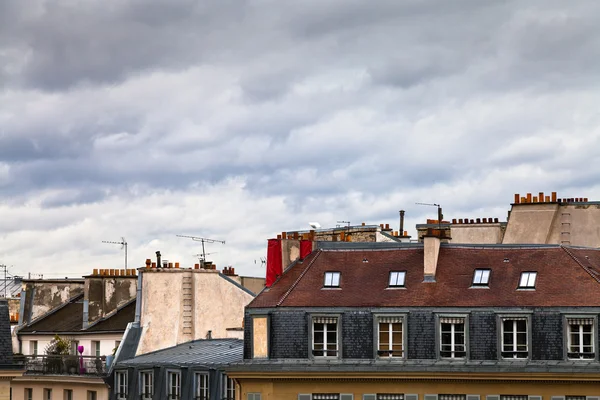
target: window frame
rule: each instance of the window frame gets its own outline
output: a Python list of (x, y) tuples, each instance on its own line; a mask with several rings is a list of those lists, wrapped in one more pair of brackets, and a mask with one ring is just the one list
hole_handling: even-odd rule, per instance
[[(520, 276), (517, 288), (519, 290), (534, 290), (536, 289), (537, 277), (538, 272), (536, 271), (522, 271), (520, 275)], [(528, 278), (525, 285), (522, 285), (523, 279), (526, 275)], [(529, 285), (529, 281), (530, 281), (532, 274), (533, 276), (533, 285)]]
[[(210, 400), (210, 377), (208, 372), (194, 372), (194, 386), (193, 390), (194, 394), (193, 400)], [(204, 377), (206, 381), (206, 386), (205, 388), (206, 394), (204, 395), (200, 393), (202, 388), (200, 384), (201, 382), (200, 377)]]
[[(407, 313), (377, 313), (373, 315), (373, 326), (375, 335), (374, 342), (374, 357), (376, 360), (397, 361), (405, 360), (407, 353), (406, 345), (407, 343)], [(390, 355), (386, 356), (379, 353), (387, 350), (380, 350), (380, 323), (380, 319), (386, 318), (397, 318), (401, 319), (402, 329), (402, 336), (401, 340), (402, 346), (402, 355), (401, 357)], [(389, 340), (394, 340), (391, 336)]]
[[(332, 288), (336, 289), (341, 287), (341, 272), (339, 271), (326, 271), (324, 272), (323, 283), (323, 288)], [(331, 275), (331, 284), (327, 285), (327, 277)], [(337, 277), (337, 285), (332, 284), (334, 283), (334, 277)]]
[[(342, 314), (309, 314), (310, 331), (309, 342), (309, 357), (312, 359), (340, 359), (342, 351), (341, 333)], [(336, 356), (330, 356), (324, 354), (328, 351), (326, 348), (327, 344), (326, 329), (324, 332), (324, 336), (323, 349), (324, 355), (319, 355), (315, 355), (314, 341), (315, 331), (315, 320), (319, 318), (336, 318)]]
[(33, 400), (33, 388), (24, 388), (24, 400)]
[[(497, 318), (498, 346), (498, 359), (501, 360), (526, 361), (531, 359), (532, 345), (531, 314), (500, 314)], [(504, 326), (503, 322), (506, 320), (512, 320), (516, 321), (520, 320), (524, 320), (526, 324), (526, 357), (507, 357), (503, 356), (504, 350)], [(513, 348), (519, 343), (517, 342), (513, 343)], [(510, 352), (517, 352), (519, 351), (512, 350)], [(513, 332), (513, 334), (513, 340), (515, 337)]]
[[(237, 392), (235, 382), (234, 380), (225, 374), (223, 374), (222, 377), (222, 400), (235, 400), (236, 392)], [(231, 383), (231, 385), (228, 384)], [(231, 393), (232, 397), (230, 395)]]
[(44, 388), (43, 391), (43, 400), (52, 400), (52, 389), (50, 388)]
[[(389, 289), (406, 288), (406, 279), (407, 271), (405, 270), (393, 270), (395, 271), (390, 271), (388, 277), (388, 284), (387, 288)], [(392, 274), (397, 274), (396, 277), (396, 284), (392, 284)], [(402, 276), (402, 283), (400, 284), (397, 283), (400, 276)]]
[(101, 356), (101, 342), (98, 340), (94, 340), (92, 341), (91, 342), (91, 351), (93, 352), (92, 356), (99, 357)]
[(87, 400), (97, 400), (97, 391), (93, 390), (87, 390)]
[[(252, 325), (252, 340), (250, 344), (251, 346), (251, 353), (252, 359), (269, 359), (271, 343), (270, 339), (271, 333), (270, 326), (271, 322), (271, 318), (270, 314), (252, 314), (250, 317)], [(266, 357), (259, 357), (255, 356), (255, 344), (254, 340), (255, 336), (255, 326), (254, 321), (258, 318), (266, 318)]]
[[(145, 369), (139, 371), (139, 393), (140, 399), (145, 400), (150, 400), (153, 398), (155, 385), (154, 384), (154, 369)], [(150, 377), (150, 381), (149, 385), (147, 385), (144, 379), (145, 375)], [(150, 393), (145, 391), (146, 385), (150, 387)]]
[[(126, 400), (128, 395), (128, 370), (119, 370), (115, 372), (115, 384), (114, 391), (116, 400)], [(121, 392), (119, 391), (122, 386), (125, 391)]]
[(71, 389), (63, 389), (63, 400), (73, 400), (73, 390)]
[[(471, 283), (471, 287), (478, 288), (489, 288), (490, 283), (491, 279), (491, 274), (492, 272), (491, 268), (475, 268), (473, 273), (473, 277)], [(475, 282), (477, 275), (478, 272), (481, 272), (481, 278), (479, 282)], [(483, 281), (484, 272), (487, 272), (487, 278), (484, 284), (482, 281)]]
[[(565, 340), (564, 357), (566, 360), (578, 362), (579, 361), (585, 362), (596, 361), (599, 359), (598, 350), (598, 341), (597, 324), (598, 322), (597, 315), (593, 314), (567, 314), (563, 316), (563, 333)], [(592, 320), (591, 344), (593, 349), (593, 357), (589, 358), (571, 357), (568, 355), (573, 352), (570, 351), (571, 345), (571, 335), (570, 328), (572, 324), (569, 324), (569, 320), (578, 320), (581, 319), (588, 319)], [(582, 324), (578, 324), (579, 327), (583, 326)]]
[[(470, 359), (469, 340), (469, 314), (436, 314), (436, 350), (437, 358), (441, 360), (454, 361), (462, 361)], [(446, 357), (442, 356), (442, 348), (443, 344), (442, 342), (443, 338), (442, 323), (446, 324), (448, 322), (443, 322), (444, 319), (462, 319), (463, 321), (464, 353), (464, 357), (454, 357), (454, 355), (457, 351), (455, 346), (460, 346), (460, 344), (453, 343), (455, 339), (454, 334), (454, 327), (455, 323), (451, 323), (451, 345), (452, 347), (450, 351), (453, 356), (451, 357)]]
[[(181, 380), (182, 377), (181, 370), (171, 369), (166, 370), (166, 398), (169, 400), (180, 400), (182, 391)], [(176, 382), (177, 380), (177, 386), (171, 386), (171, 379), (173, 376), (177, 377)], [(176, 394), (171, 393), (172, 388), (176, 388)]]

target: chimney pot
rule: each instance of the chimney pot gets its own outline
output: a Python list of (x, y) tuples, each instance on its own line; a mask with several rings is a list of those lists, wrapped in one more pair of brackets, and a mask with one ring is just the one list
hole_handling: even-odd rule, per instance
[(550, 202), (550, 196), (545, 196), (545, 202)]
[(293, 232), (293, 238), (294, 240), (298, 240), (299, 236), (298, 232)]
[(552, 202), (557, 202), (557, 192), (552, 192), (551, 194)]
[(520, 202), (520, 198), (521, 200), (520, 194), (516, 193), (514, 196), (514, 202), (515, 204), (519, 204)]
[(385, 225), (385, 229), (388, 230), (389, 230), (389, 223), (386, 223)]
[(281, 238), (284, 239), (288, 238), (287, 237), (287, 233), (286, 232), (282, 232), (281, 234)]
[(146, 259), (145, 263), (146, 267), (146, 268), (150, 268), (151, 264), (151, 259)]
[(152, 262), (151, 266), (152, 268), (156, 268), (156, 263), (154, 262)]
[(173, 263), (171, 262), (168, 263), (168, 268), (173, 268)]
[(498, 218), (494, 218), (494, 222), (497, 223), (499, 222), (499, 219)]
[(384, 225), (382, 224), (380, 224), (380, 229), (384, 230), (382, 229), (384, 229)]
[(114, 276), (115, 274), (115, 270), (114, 269), (110, 269), (110, 273), (109, 271), (110, 276)]
[(487, 223), (488, 222), (487, 218), (483, 218), (482, 221), (483, 223)]
[(406, 231), (404, 231), (404, 235), (402, 236), (407, 237), (408, 236), (408, 232)]
[(366, 225), (365, 222), (361, 222), (363, 223), (360, 225), (365, 226)]
[(585, 202), (588, 202), (588, 198), (583, 198), (584, 203)]
[(481, 219), (480, 218), (476, 218), (476, 223), (479, 223), (477, 224), (481, 223)]
[(178, 262), (175, 263), (175, 268), (178, 268), (176, 269), (180, 268), (180, 263)]
[(457, 219), (452, 219), (452, 224), (456, 224), (457, 223)]
[(282, 239), (282, 235), (280, 234), (278, 234), (277, 237), (278, 240), (281, 240)]
[(539, 192), (538, 197), (538, 201), (540, 202), (544, 202), (544, 192)]
[(98, 275), (98, 269), (93, 269), (93, 271), (92, 275), (94, 275), (94, 276)]
[(534, 196), (533, 199), (533, 203), (538, 203), (538, 196)]
[(531, 193), (527, 193), (527, 203), (531, 203), (532, 201), (532, 195)]
[(198, 264), (194, 264), (194, 269), (199, 269), (200, 265)]

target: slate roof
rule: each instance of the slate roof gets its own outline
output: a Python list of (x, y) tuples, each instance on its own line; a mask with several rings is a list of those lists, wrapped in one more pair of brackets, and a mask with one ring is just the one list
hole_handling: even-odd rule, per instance
[(13, 357), (12, 346), (11, 333), (8, 304), (6, 300), (0, 300), (0, 368), (9, 365), (13, 363)]
[(200, 366), (204, 365), (212, 367), (217, 367), (239, 362), (243, 361), (243, 340), (237, 339), (201, 339), (188, 342), (172, 347), (155, 351), (135, 357), (131, 359), (119, 362), (114, 368), (136, 366), (156, 366), (160, 365), (175, 366)]
[[(386, 243), (383, 247), (373, 243), (366, 245), (355, 243), (330, 244), (326, 248), (315, 251), (302, 262), (298, 262), (286, 270), (283, 275), (270, 289), (266, 289), (249, 304), (248, 308), (296, 307), (495, 307), (600, 306), (600, 296), (590, 296), (600, 290), (600, 249), (568, 247), (557, 245), (463, 245), (441, 244), (436, 273), (436, 283), (424, 283), (424, 249), (422, 244), (403, 245)], [(491, 268), (489, 288), (471, 288), (475, 268)], [(516, 289), (523, 271), (537, 271), (535, 290)], [(341, 271), (340, 289), (323, 289), (323, 280), (325, 271)], [(406, 271), (406, 288), (392, 289), (387, 287), (390, 271)]]
[(63, 333), (78, 334), (76, 333), (123, 332), (126, 328), (128, 323), (134, 321), (135, 311), (135, 299), (120, 308), (117, 312), (90, 326), (85, 331), (83, 328), (83, 299), (84, 295), (80, 294), (71, 298), (69, 302), (55, 309), (46, 315), (36, 320), (30, 324), (20, 329), (18, 333), (57, 334)]

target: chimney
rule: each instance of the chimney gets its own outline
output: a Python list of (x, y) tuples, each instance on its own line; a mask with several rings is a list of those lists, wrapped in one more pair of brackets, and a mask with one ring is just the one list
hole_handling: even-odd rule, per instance
[(404, 232), (404, 222), (405, 210), (401, 210), (399, 211), (400, 217), (400, 221), (399, 230), (400, 232)]
[(156, 251), (156, 257), (157, 261), (156, 264), (158, 268), (162, 267), (161, 260), (161, 255), (160, 251)]
[(436, 272), (439, 254), (441, 239), (450, 239), (443, 234), (446, 232), (429, 228), (425, 236), (423, 236), (424, 250), (424, 282), (435, 282)]

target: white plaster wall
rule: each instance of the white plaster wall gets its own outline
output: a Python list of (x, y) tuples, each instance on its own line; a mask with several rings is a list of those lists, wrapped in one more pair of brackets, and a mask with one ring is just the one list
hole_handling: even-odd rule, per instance
[(497, 244), (502, 243), (502, 230), (500, 224), (458, 224), (460, 225), (453, 224), (451, 227), (451, 239), (450, 243), (465, 244)]
[(552, 226), (559, 207), (557, 204), (524, 204), (520, 205), (513, 205), (503, 241), (503, 243), (510, 244), (545, 244), (549, 235)]
[[(209, 329), (213, 338), (224, 338), (229, 337), (227, 328), (241, 327), (244, 313), (244, 307), (253, 299), (252, 295), (236, 285), (221, 277), (215, 270), (194, 270), (172, 269), (170, 270), (154, 270), (142, 273), (142, 304), (141, 319), (142, 333), (137, 351), (137, 355), (179, 344), (190, 340), (206, 338)], [(182, 287), (183, 279), (185, 275), (193, 277), (193, 336), (183, 334), (183, 292)]]
[(571, 205), (560, 206), (558, 212), (557, 218), (555, 218), (549, 243), (561, 244), (561, 233), (563, 229), (561, 216), (564, 212), (570, 214), (571, 229), (570, 240), (571, 245), (579, 246), (600, 247), (600, 205), (593, 204), (591, 205)]

